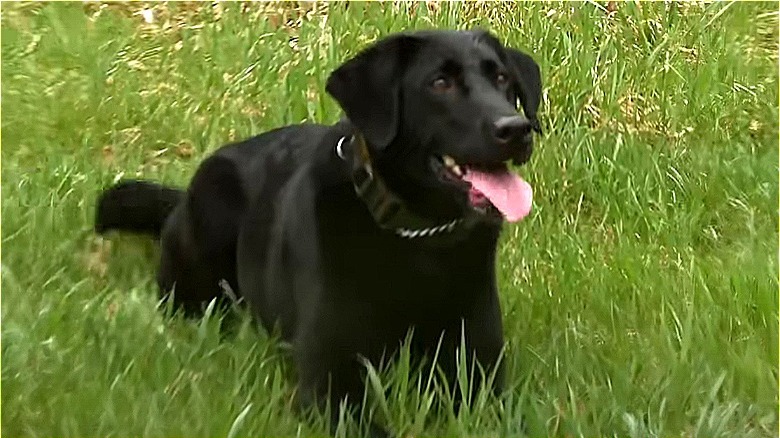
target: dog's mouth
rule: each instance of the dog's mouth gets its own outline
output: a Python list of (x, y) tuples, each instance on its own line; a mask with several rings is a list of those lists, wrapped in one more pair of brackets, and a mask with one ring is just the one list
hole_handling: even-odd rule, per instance
[(468, 198), (469, 207), (476, 212), (484, 216), (502, 217), (511, 222), (519, 221), (530, 213), (532, 202), (532, 190), (530, 185), (518, 175), (510, 171), (506, 163), (480, 164), (459, 164), (449, 154), (432, 158), (432, 164), (434, 171), (442, 181), (466, 193)]

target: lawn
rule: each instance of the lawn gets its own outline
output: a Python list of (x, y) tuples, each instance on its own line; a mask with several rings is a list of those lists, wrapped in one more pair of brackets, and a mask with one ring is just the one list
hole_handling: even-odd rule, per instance
[[(513, 46), (532, 53), (542, 68), (545, 94), (541, 117), (545, 132), (523, 174), (535, 189), (535, 209), (526, 221), (505, 227), (499, 257), (499, 278), (507, 348), (508, 393), (502, 401), (487, 397), (455, 416), (441, 385), (401, 361), (375, 376), (365, 414), (379, 417), (402, 436), (624, 436), (775, 437), (778, 433), (778, 15), (776, 3), (491, 3), (437, 4), (181, 4), (131, 4), (2, 4), (2, 436), (271, 436), (325, 435), (325, 417), (302, 419), (290, 411), (295, 388), (285, 351), (241, 313), (234, 328), (220, 331), (220, 314), (193, 321), (158, 310), (153, 279), (155, 245), (145, 239), (128, 236), (97, 239), (91, 230), (97, 192), (121, 177), (142, 177), (185, 186), (200, 160), (224, 143), (293, 122), (336, 122), (341, 110), (323, 90), (328, 73), (366, 44), (391, 32), (417, 28), (488, 28)], [(350, 434), (347, 419), (339, 433)]]

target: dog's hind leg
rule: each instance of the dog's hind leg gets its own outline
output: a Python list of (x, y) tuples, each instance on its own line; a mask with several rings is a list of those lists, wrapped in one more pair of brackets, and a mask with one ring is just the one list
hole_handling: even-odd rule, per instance
[(245, 209), (245, 196), (238, 171), (231, 160), (214, 155), (203, 163), (194, 177), (183, 202), (170, 216), (163, 230), (161, 262), (158, 274), (158, 283), (165, 298), (173, 290), (174, 307), (183, 309), (187, 314), (196, 315), (212, 300), (217, 299), (219, 306), (226, 306), (240, 296), (236, 275), (236, 251), (239, 220)]
[(215, 299), (221, 300), (218, 285), (218, 274), (215, 270), (201, 255), (201, 251), (193, 233), (188, 213), (184, 207), (174, 210), (162, 234), (160, 263), (157, 274), (157, 281), (160, 291), (162, 300), (166, 302), (171, 300), (174, 310), (182, 310), (186, 316), (199, 317), (208, 303)]

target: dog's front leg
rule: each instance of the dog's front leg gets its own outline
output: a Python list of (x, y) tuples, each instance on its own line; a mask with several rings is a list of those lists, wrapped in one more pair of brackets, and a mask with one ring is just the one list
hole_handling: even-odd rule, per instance
[[(341, 404), (345, 402), (346, 407), (358, 422), (365, 391), (363, 367), (359, 361), (357, 354), (353, 354), (350, 350), (317, 348), (326, 344), (320, 340), (308, 342), (306, 347), (299, 349), (296, 353), (296, 364), (299, 376), (298, 405), (305, 410), (313, 408), (323, 412), (329, 402), (330, 414), (330, 434), (335, 435), (339, 424)], [(369, 424), (369, 435), (374, 438), (388, 437), (390, 432), (373, 422)]]
[[(462, 408), (462, 404), (471, 405), (480, 390), (488, 390), (498, 397), (502, 393), (504, 385), (504, 367), (501, 358), (503, 346), (502, 320), (497, 295), (489, 294), (481, 297), (473, 303), (470, 311), (458, 322), (454, 322), (444, 331), (438, 363), (443, 372), (452, 395), (456, 412)], [(465, 373), (467, 377), (467, 386), (463, 388), (459, 377)]]
[[(504, 386), (504, 366), (501, 358), (504, 345), (502, 318), (496, 287), (491, 287), (491, 292), (487, 293), (472, 309), (471, 315), (463, 321), (463, 325), (468, 357), (475, 358), (479, 366), (488, 378), (493, 373), (494, 377), (490, 384), (490, 388), (496, 396), (500, 395)], [(475, 391), (482, 384), (479, 372), (475, 372), (475, 383), (480, 382), (474, 387)]]

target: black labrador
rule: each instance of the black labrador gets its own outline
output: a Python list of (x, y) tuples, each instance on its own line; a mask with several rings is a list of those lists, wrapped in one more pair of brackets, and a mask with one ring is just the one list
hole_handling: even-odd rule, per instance
[(347, 115), (333, 126), (307, 124), (284, 127), (220, 149), (201, 164), (186, 191), (142, 181), (124, 181), (102, 193), (96, 213), (96, 232), (114, 229), (154, 234), (161, 242), (161, 260), (157, 280), (163, 295), (190, 314), (199, 312), (204, 304), (224, 296), (226, 287), (244, 299), (267, 331), (277, 330), (292, 346), (303, 406), (329, 399), (334, 408), (343, 398), (359, 403), (364, 393), (360, 356), (375, 363), (394, 351), (412, 329), (411, 351), (423, 356), (439, 349), (439, 365), (450, 382), (455, 382), (456, 350), (463, 340), (467, 354), (485, 370), (495, 371), (494, 389), (501, 389), (502, 320), (495, 276), (496, 247), (503, 220), (521, 220), (531, 209), (531, 186), (507, 168), (507, 164), (523, 165), (531, 156), (533, 131), (541, 132), (536, 113), (542, 96), (539, 67), (528, 55), (504, 46), (488, 32), (478, 31), (425, 31), (397, 34), (378, 41), (335, 70), (327, 81), (327, 89)]

